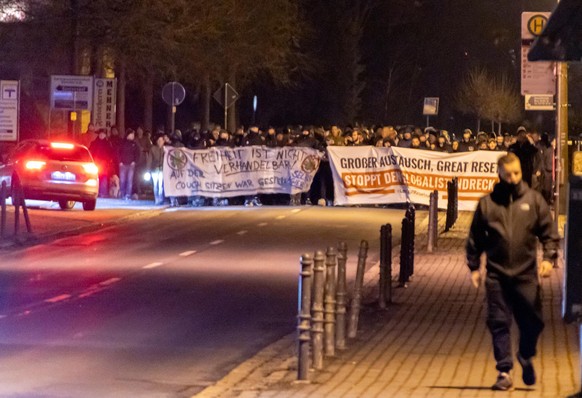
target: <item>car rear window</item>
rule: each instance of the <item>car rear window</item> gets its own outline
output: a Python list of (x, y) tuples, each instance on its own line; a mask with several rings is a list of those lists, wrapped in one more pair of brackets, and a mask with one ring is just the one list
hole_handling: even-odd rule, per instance
[(76, 146), (70, 149), (64, 148), (56, 148), (44, 145), (37, 147), (38, 153), (49, 160), (60, 161), (71, 161), (88, 162), (92, 162), (93, 160), (88, 150), (84, 147)]

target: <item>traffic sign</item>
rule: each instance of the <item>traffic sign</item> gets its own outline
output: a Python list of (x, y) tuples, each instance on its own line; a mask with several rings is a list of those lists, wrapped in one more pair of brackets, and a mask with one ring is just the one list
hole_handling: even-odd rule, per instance
[(93, 92), (94, 81), (92, 76), (60, 75), (51, 76), (51, 109), (70, 110), (92, 110)]
[(438, 115), (439, 101), (439, 97), (426, 97), (425, 99), (424, 97), (423, 111), (423, 115), (429, 116), (434, 115)]
[(530, 111), (555, 111), (554, 97), (553, 95), (525, 95), (525, 110)]
[(238, 99), (240, 95), (236, 91), (230, 84), (226, 83), (223, 87), (220, 88), (213, 94), (213, 98), (222, 106), (226, 109), (230, 108)]
[(162, 97), (165, 103), (171, 106), (175, 106), (179, 105), (184, 101), (186, 93), (184, 87), (180, 83), (176, 82), (169, 82), (163, 87), (162, 92)]
[(20, 109), (19, 94), (19, 81), (0, 80), (0, 85), (0, 141), (18, 141), (19, 125), (19, 113)]
[(534, 39), (541, 34), (546, 25), (550, 15), (550, 12), (523, 12), (521, 19), (521, 36), (522, 40), (521, 53), (521, 95), (554, 95), (556, 91), (556, 83), (554, 69), (554, 63), (545, 61), (531, 62), (526, 58)]

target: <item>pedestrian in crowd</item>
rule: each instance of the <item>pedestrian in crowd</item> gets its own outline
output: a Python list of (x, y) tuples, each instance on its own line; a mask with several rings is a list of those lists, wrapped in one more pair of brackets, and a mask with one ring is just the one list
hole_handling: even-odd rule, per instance
[(502, 151), (506, 151), (507, 149), (504, 144), (504, 136), (500, 134), (495, 137), (497, 149), (495, 150)]
[(165, 140), (163, 135), (157, 135), (153, 144), (149, 149), (146, 159), (146, 170), (149, 172), (152, 183), (154, 195), (154, 201), (155, 205), (162, 205), (164, 201), (163, 173), (164, 151), (164, 146)]
[(453, 140), (451, 143), (451, 148), (450, 152), (453, 153), (461, 152), (459, 150), (459, 148), (460, 144), (458, 140)]
[[(495, 185), (493, 192), (480, 200), (475, 212), (466, 246), (467, 260), (472, 285), (478, 289), (483, 278), (480, 269), (482, 253), (486, 253), (486, 268), (485, 285), (487, 301), (487, 325), (492, 336), (494, 354), (498, 375), (492, 390), (511, 390), (513, 386), (512, 374), (513, 360), (510, 331), (513, 317), (519, 329), (519, 344), (517, 359), (522, 368), (522, 380), (527, 385), (535, 385), (536, 377), (532, 359), (536, 353), (536, 344), (544, 326), (540, 293), (539, 277), (547, 277), (552, 269), (552, 261), (556, 258), (559, 238), (547, 204), (539, 193), (531, 189), (523, 182), (519, 158), (511, 152), (498, 160), (499, 183)], [(538, 268), (537, 262), (537, 240), (543, 244), (543, 260)]]
[(459, 144), (459, 152), (471, 152), (477, 150), (475, 142), (472, 137), (472, 131), (469, 129), (465, 129), (463, 132), (463, 136), (462, 140)]
[(113, 165), (116, 158), (112, 147), (107, 137), (107, 133), (106, 129), (99, 129), (97, 137), (90, 145), (89, 148), (91, 154), (99, 170), (99, 197), (108, 197), (109, 187), (109, 179), (112, 175)]
[(420, 138), (418, 135), (414, 134), (411, 139), (411, 144), (410, 148), (415, 149), (424, 149), (419, 145), (421, 145)]
[(151, 138), (149, 132), (147, 134), (141, 126), (136, 127), (136, 134), (135, 141), (138, 145), (140, 149), (140, 155), (137, 163), (136, 164), (136, 170), (134, 174), (133, 189), (134, 193), (138, 195), (142, 195), (144, 190), (142, 186), (144, 182), (143, 176), (146, 170), (147, 157), (149, 150), (152, 145)]
[(517, 142), (509, 147), (508, 150), (516, 155), (520, 159), (523, 176), (523, 180), (527, 183), (529, 187), (533, 187), (535, 190), (538, 186), (538, 178), (540, 174), (539, 167), (538, 149), (533, 144), (528, 136), (526, 128), (520, 125), (517, 130)]
[(97, 138), (97, 132), (93, 123), (89, 123), (87, 127), (87, 131), (80, 136), (79, 139), (79, 143), (89, 148), (90, 144)]
[(132, 129), (127, 129), (125, 139), (120, 146), (118, 150), (120, 187), (120, 196), (126, 200), (130, 200), (132, 198), (133, 178), (135, 172), (135, 168), (140, 156), (140, 149), (138, 145), (135, 141), (135, 131)]
[(446, 153), (450, 152), (451, 149), (449, 144), (448, 144), (445, 136), (443, 135), (439, 135), (435, 149), (436, 151)]
[(495, 138), (490, 138), (487, 142), (487, 149), (491, 151), (497, 151), (499, 150), (497, 144), (497, 142)]
[(548, 204), (553, 203), (553, 170), (554, 150), (551, 144), (549, 136), (547, 133), (543, 133), (537, 147), (541, 155), (540, 169), (541, 175), (541, 193)]
[(264, 139), (264, 145), (270, 148), (274, 148), (277, 147), (277, 143), (276, 132), (274, 127), (269, 127), (266, 132)]
[(411, 148), (412, 134), (413, 129), (409, 127), (405, 127), (402, 131), (402, 140), (398, 142), (397, 146), (399, 147), (406, 148)]

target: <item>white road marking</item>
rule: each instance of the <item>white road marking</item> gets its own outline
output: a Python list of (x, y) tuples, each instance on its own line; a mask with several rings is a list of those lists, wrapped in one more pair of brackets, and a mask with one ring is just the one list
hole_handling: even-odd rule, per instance
[(243, 235), (247, 233), (249, 231), (245, 230), (240, 230), (242, 231), (237, 232), (237, 235)]
[(279, 220), (286, 218), (286, 216), (284, 215), (279, 215), (281, 216), (277, 216), (276, 219)]
[(268, 225), (268, 223), (265, 222), (257, 224), (259, 227), (263, 227)]
[(216, 240), (209, 243), (211, 245), (216, 245), (220, 244), (224, 242), (224, 240)]
[(8, 316), (6, 315), (2, 315), (4, 314), (0, 315), (0, 319), (6, 318)]
[(290, 212), (295, 213), (297, 213), (301, 211), (301, 209), (294, 209)]
[(52, 298), (44, 300), (45, 302), (50, 303), (57, 303), (57, 302), (65, 300), (71, 297), (71, 295), (69, 294), (61, 294), (63, 295), (56, 296)]
[(105, 286), (110, 285), (114, 283), (118, 282), (122, 279), (117, 277), (116, 277), (106, 280), (99, 283), (100, 286)]
[(163, 263), (159, 262), (153, 262), (155, 263), (151, 263), (141, 268), (146, 269), (150, 269), (158, 267), (163, 265)]
[(184, 257), (186, 257), (194, 254), (197, 252), (194, 250), (190, 251), (186, 251), (179, 254), (179, 256)]

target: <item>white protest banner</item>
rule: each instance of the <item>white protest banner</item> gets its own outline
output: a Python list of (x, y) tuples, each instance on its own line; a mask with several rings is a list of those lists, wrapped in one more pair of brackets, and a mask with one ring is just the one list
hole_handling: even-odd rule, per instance
[(191, 150), (184, 148), (165, 147), (165, 157), (163, 169), (164, 191), (167, 196), (188, 196), (227, 197), (253, 195), (261, 193), (277, 193), (294, 194), (308, 191), (319, 166), (323, 153), (310, 148), (295, 147), (269, 148), (262, 146), (235, 148), (219, 147), (202, 150)]
[(331, 146), (327, 148), (334, 180), (335, 204), (339, 205), (352, 204), (381, 204), (410, 202), (425, 205), (429, 205), (429, 195), (436, 189), (439, 193), (439, 208), (447, 208), (447, 182), (458, 176), (459, 194), (459, 210), (474, 210), (480, 198), (491, 191), (498, 179), (497, 172), (497, 159), (506, 152), (486, 151), (459, 153), (450, 153), (393, 147), (389, 148), (364, 146), (360, 147), (339, 147)]

